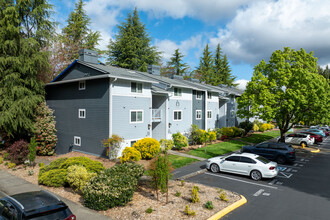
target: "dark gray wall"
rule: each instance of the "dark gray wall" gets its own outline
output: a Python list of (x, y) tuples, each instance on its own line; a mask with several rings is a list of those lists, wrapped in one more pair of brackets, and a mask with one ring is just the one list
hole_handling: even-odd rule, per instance
[[(197, 91), (195, 90), (193, 90), (193, 107), (192, 118), (193, 124), (194, 124), (198, 125), (200, 129), (205, 129), (205, 113), (206, 115), (205, 108), (205, 92), (202, 92), (202, 99), (197, 99)], [(198, 120), (196, 120), (196, 110), (202, 110), (202, 119)]]
[[(55, 110), (54, 114), (56, 118), (56, 125), (58, 140), (56, 148), (56, 153), (61, 154), (69, 152), (71, 144), (72, 146), (75, 135), (81, 137), (81, 147), (73, 146), (73, 149), (94, 154), (105, 156), (104, 148), (101, 143), (101, 140), (108, 138), (109, 132), (109, 78), (102, 79), (90, 80), (86, 81), (86, 90), (78, 90), (78, 82), (69, 83), (57, 85), (50, 85), (46, 87), (46, 100), (49, 107)], [(78, 109), (86, 109), (86, 118), (82, 119), (78, 117)]]
[(229, 96), (230, 100), (228, 100), (227, 105), (227, 127), (231, 127), (236, 126), (237, 123), (235, 122), (237, 121), (236, 118), (236, 110), (234, 98), (236, 98), (232, 95)]
[(102, 75), (103, 73), (78, 63), (76, 63), (66, 71), (65, 74), (62, 75), (55, 80), (57, 81), (66, 80), (82, 78), (82, 80), (84, 80), (83, 78), (87, 76), (93, 76)]

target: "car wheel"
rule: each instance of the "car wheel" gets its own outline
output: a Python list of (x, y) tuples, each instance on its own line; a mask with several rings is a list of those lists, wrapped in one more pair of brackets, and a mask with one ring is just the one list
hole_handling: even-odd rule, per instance
[(278, 164), (284, 164), (286, 162), (286, 158), (283, 156), (279, 156), (279, 158), (278, 156), (276, 160)]
[(261, 179), (262, 177), (262, 176), (261, 172), (257, 170), (252, 170), (250, 175), (253, 180), (257, 181)]
[(300, 144), (303, 148), (307, 146), (307, 143), (305, 142), (301, 142)]
[(210, 168), (211, 172), (216, 173), (220, 171), (220, 169), (218, 165), (214, 163), (212, 164), (211, 164)]

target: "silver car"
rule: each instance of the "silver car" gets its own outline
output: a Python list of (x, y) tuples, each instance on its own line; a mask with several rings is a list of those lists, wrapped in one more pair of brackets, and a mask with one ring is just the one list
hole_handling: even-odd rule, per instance
[(309, 134), (299, 133), (292, 133), (294, 134), (290, 134), (286, 135), (285, 139), (285, 143), (293, 144), (298, 145), (304, 146), (303, 147), (312, 145), (314, 142), (315, 141), (313, 137), (312, 138)]

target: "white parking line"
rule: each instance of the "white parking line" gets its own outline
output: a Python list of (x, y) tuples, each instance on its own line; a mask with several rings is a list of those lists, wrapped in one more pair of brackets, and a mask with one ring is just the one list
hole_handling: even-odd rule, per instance
[(242, 180), (229, 177), (225, 176), (221, 176), (216, 174), (210, 173), (205, 173), (205, 174), (214, 176), (218, 177), (232, 180), (240, 182), (243, 182), (248, 184), (255, 185), (259, 186), (266, 187), (273, 189), (278, 189), (278, 187), (275, 187), (261, 184), (255, 183), (250, 182)]

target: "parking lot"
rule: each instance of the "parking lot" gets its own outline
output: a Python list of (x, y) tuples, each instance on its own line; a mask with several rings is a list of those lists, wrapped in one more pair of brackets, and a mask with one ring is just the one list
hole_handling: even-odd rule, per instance
[(233, 191), (245, 196), (249, 202), (223, 218), (226, 219), (319, 219), (329, 219), (330, 211), (329, 212), (330, 202), (330, 189), (329, 185), (330, 175), (330, 137), (327, 137), (319, 147), (322, 150), (318, 153), (312, 153), (303, 149), (296, 149), (296, 161), (291, 164), (279, 165), (279, 175), (273, 179), (263, 179), (259, 181), (254, 181), (247, 177), (238, 175), (223, 173), (216, 173), (206, 172), (187, 179), (189, 181), (208, 185)]

